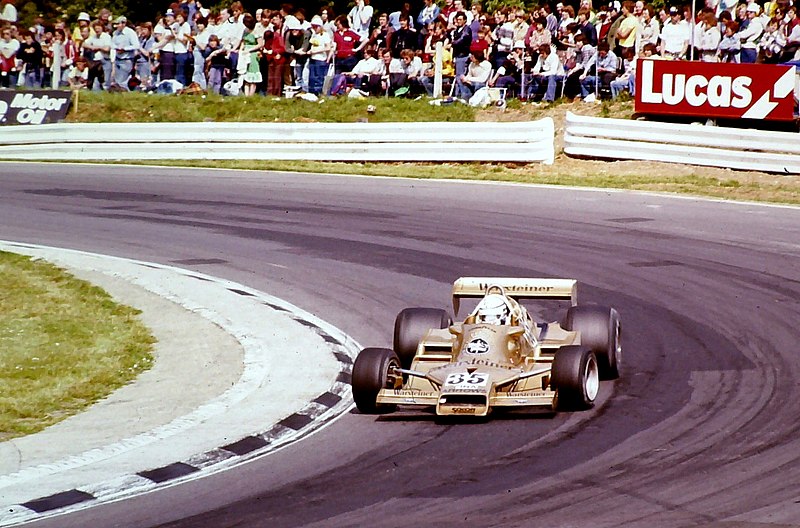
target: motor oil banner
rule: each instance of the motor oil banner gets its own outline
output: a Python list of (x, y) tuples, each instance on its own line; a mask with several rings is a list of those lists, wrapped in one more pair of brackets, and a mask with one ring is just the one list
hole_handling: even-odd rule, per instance
[(723, 118), (759, 119), (783, 121), (793, 121), (795, 68), (791, 66), (700, 62), (642, 59), (637, 64), (635, 110), (639, 114), (661, 114)]
[(66, 117), (70, 104), (71, 92), (66, 90), (42, 90), (30, 91), (0, 90), (0, 125), (34, 125), (46, 123), (54, 123), (62, 120)]

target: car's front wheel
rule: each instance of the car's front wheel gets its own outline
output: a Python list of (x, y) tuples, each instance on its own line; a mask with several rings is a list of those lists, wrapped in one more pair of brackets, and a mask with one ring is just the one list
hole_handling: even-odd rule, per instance
[(393, 388), (396, 378), (391, 372), (393, 368), (400, 368), (400, 362), (396, 354), (391, 349), (377, 348), (365, 348), (360, 352), (355, 361), (352, 373), (351, 386), (354, 400), (359, 411), (366, 414), (374, 414), (393, 411), (396, 406), (387, 404), (378, 404), (376, 401), (379, 391), (384, 388)]
[(556, 410), (581, 410), (591, 408), (599, 392), (600, 379), (598, 362), (594, 353), (587, 348), (580, 346), (565, 346), (557, 351), (554, 358), (551, 374), (551, 386), (556, 390), (557, 396)]
[(404, 368), (409, 368), (415, 356), (420, 341), (430, 329), (442, 329), (447, 328), (452, 324), (452, 320), (446, 310), (431, 308), (415, 308), (403, 309), (398, 315), (395, 322), (393, 343), (394, 349)]

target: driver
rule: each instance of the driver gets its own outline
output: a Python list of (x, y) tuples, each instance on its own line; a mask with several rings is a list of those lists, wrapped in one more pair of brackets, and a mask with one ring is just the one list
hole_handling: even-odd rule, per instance
[(510, 309), (503, 294), (489, 293), (480, 301), (475, 311), (476, 322), (481, 323), (497, 325), (506, 325), (510, 324)]

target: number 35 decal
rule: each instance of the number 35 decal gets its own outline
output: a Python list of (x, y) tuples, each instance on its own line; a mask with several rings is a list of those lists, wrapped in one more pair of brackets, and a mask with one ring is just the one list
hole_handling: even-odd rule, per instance
[(469, 374), (465, 373), (458, 373), (456, 374), (450, 374), (447, 378), (445, 383), (448, 385), (482, 386), (486, 384), (488, 380), (488, 375), (479, 373), (473, 373)]

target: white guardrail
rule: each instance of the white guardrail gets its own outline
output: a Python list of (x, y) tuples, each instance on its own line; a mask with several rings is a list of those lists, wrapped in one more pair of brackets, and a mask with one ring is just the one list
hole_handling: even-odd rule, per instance
[(567, 112), (564, 142), (564, 150), (567, 155), (623, 160), (639, 160), (667, 162), (779, 173), (800, 174), (800, 134), (796, 133), (727, 128), (718, 127), (590, 117), (582, 116)]
[(554, 163), (554, 123), (550, 117), (538, 121), (514, 122), (328, 123), (162, 123), (137, 124), (115, 123), (94, 124), (90, 123), (0, 127), (0, 159), (51, 160), (255, 159), (262, 160), (381, 161), (481, 161)]

